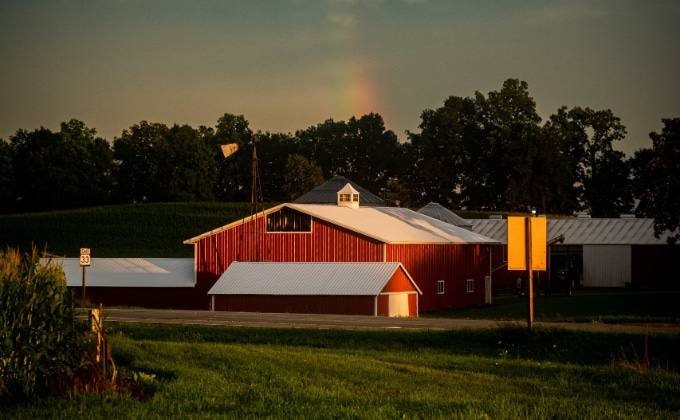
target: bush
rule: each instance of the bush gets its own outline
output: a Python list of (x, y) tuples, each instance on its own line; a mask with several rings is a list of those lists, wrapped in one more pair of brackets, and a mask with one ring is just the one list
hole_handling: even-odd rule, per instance
[(4, 252), (0, 250), (0, 301), (4, 303), (0, 308), (0, 400), (5, 401), (20, 400), (39, 394), (48, 394), (62, 391), (69, 386), (73, 372), (81, 363), (82, 358), (80, 325), (74, 317), (72, 292), (67, 289), (65, 276), (60, 264), (50, 259), (41, 259), (34, 246), (32, 253), (23, 255), (16, 249), (9, 248)]

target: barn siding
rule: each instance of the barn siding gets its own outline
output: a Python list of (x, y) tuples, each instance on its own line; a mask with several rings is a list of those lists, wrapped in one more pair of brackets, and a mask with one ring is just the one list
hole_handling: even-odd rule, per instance
[(374, 316), (374, 306), (375, 298), (371, 296), (296, 296), (252, 295), (214, 295), (215, 306), (213, 310), (223, 311), (289, 313), (345, 314), (352, 315), (363, 315)]
[[(447, 308), (461, 308), (484, 304), (485, 295), (484, 290), (484, 279), (489, 273), (489, 245), (424, 244), (392, 245), (388, 244), (386, 252), (387, 261), (399, 261), (415, 281), (423, 294), (419, 299), (419, 311), (429, 311)], [(437, 294), (437, 280), (445, 280), (445, 294)], [(473, 293), (467, 293), (467, 279), (475, 279), (475, 288)]]
[[(86, 287), (86, 293), (87, 300), (93, 304), (102, 304), (108, 307), (113, 306), (128, 306), (158, 309), (204, 309), (208, 308), (208, 299), (207, 292), (201, 293), (194, 288), (132, 287)], [(68, 287), (74, 292), (76, 297), (80, 298), (82, 295), (82, 287)]]
[(623, 287), (631, 281), (631, 245), (583, 245), (583, 287)]

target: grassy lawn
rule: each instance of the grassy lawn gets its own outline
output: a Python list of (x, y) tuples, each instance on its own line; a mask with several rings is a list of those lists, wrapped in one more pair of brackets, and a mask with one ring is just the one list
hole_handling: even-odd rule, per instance
[(41, 400), (18, 406), (0, 407), (4, 418), (308, 418), (677, 418), (680, 408), (680, 336), (660, 334), (649, 338), (650, 369), (643, 368), (643, 336), (629, 334), (584, 332), (556, 329), (539, 329), (531, 336), (523, 328), (511, 326), (481, 331), (374, 331), (259, 329), (221, 327), (126, 325), (108, 324), (109, 335), (117, 363), (123, 369), (144, 373), (154, 397), (144, 400), (117, 395), (93, 395)]
[[(568, 322), (638, 323), (680, 323), (680, 290), (644, 291), (621, 289), (579, 289), (572, 296), (556, 295), (535, 297), (534, 302), (535, 321)], [(494, 297), (492, 306), (479, 308), (421, 313), (420, 316), (431, 317), (443, 317), (463, 319), (526, 320), (528, 303), (526, 297), (509, 296)]]

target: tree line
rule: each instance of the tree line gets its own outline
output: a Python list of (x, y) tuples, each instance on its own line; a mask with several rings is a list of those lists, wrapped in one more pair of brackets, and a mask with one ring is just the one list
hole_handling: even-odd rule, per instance
[[(119, 203), (186, 201), (249, 201), (251, 192), (251, 135), (256, 134), (263, 198), (273, 202), (290, 201), (336, 174), (345, 176), (393, 203), (415, 208), (434, 201), (449, 208), (505, 212), (526, 212), (530, 206), (545, 214), (571, 214), (584, 211), (595, 217), (617, 217), (625, 212), (654, 218), (677, 189), (677, 182), (678, 118), (662, 120), (665, 126), (661, 134), (651, 133), (652, 147), (639, 150), (630, 158), (612, 146), (626, 136), (626, 128), (611, 110), (561, 107), (543, 123), (525, 82), (508, 78), (500, 90), (468, 97), (449, 96), (440, 108), (423, 110), (418, 132), (407, 132), (406, 142), (399, 142), (395, 134), (386, 128), (382, 116), (373, 113), (344, 121), (328, 120), (295, 133), (254, 132), (243, 115), (224, 114), (213, 127), (142, 122), (132, 125), (110, 143), (78, 119), (63, 123), (57, 133), (42, 127), (31, 132), (21, 129), (0, 144), (0, 197), (3, 213), (40, 211)], [(237, 142), (240, 151), (225, 159), (219, 145)], [(667, 184), (675, 190), (660, 191)], [(663, 176), (671, 183), (659, 184)]]

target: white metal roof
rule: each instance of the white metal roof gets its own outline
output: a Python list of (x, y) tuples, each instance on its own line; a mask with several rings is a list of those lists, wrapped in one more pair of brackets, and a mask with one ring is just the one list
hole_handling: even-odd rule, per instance
[(403, 243), (446, 243), (465, 244), (496, 243), (496, 240), (433, 218), (405, 208), (391, 207), (361, 207), (357, 209), (336, 206), (287, 204), (286, 206), (383, 242), (392, 244)]
[[(195, 287), (194, 259), (144, 258), (91, 258), (91, 265), (86, 268), (86, 287), (157, 287), (168, 288)], [(61, 264), (66, 276), (67, 286), (72, 287), (82, 286), (83, 269), (80, 265), (79, 258), (54, 259), (53, 261)]]
[[(662, 245), (666, 244), (665, 236), (654, 238), (654, 223), (653, 219), (634, 218), (636, 219), (622, 218), (583, 219), (565, 218), (563, 219), (547, 219), (547, 240), (554, 238), (561, 234), (565, 235), (564, 245)], [(505, 244), (507, 243), (507, 219), (470, 219), (473, 231), (496, 239)]]
[(253, 262), (233, 262), (208, 292), (209, 295), (223, 295), (227, 294), (244, 295), (313, 295), (356, 296), (377, 296), (397, 270), (401, 268), (419, 294), (420, 290), (399, 262), (340, 263), (336, 262), (305, 263)]
[[(430, 217), (405, 208), (393, 207), (360, 207), (355, 209), (334, 205), (312, 204), (294, 204), (290, 203), (276, 206), (258, 214), (258, 217), (277, 211), (283, 207), (287, 207), (339, 226), (360, 234), (388, 244), (435, 244), (439, 243), (468, 244), (489, 244), (498, 243), (498, 240), (480, 234)], [(184, 241), (185, 244), (192, 244), (203, 238), (241, 224), (243, 220), (239, 220), (230, 224)]]

